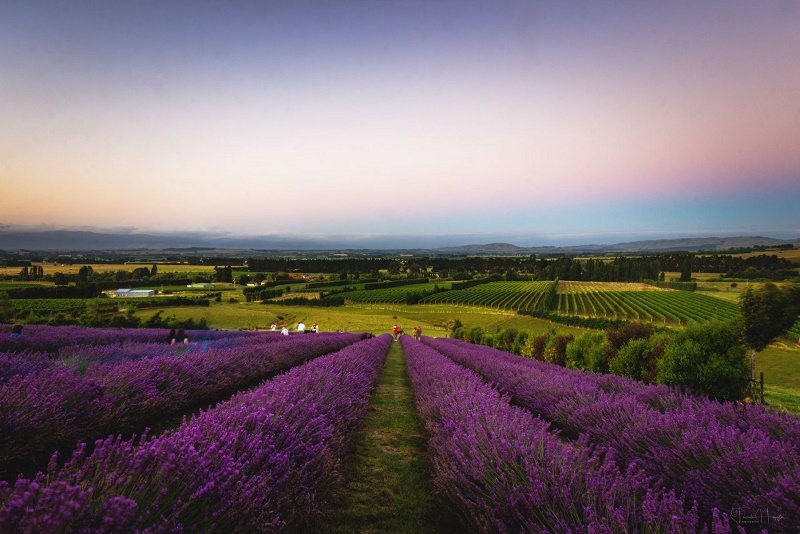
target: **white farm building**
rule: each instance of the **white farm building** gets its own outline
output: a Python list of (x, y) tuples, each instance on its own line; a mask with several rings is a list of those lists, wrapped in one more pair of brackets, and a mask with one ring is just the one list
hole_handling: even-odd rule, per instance
[(151, 297), (155, 295), (155, 290), (147, 289), (118, 289), (114, 292), (116, 297), (136, 298), (147, 297)]

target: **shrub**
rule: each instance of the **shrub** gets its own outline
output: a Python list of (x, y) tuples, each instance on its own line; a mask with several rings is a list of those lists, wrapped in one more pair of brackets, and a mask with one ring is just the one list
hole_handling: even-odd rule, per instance
[(516, 329), (504, 329), (497, 335), (496, 340), (495, 347), (499, 349), (507, 352), (511, 352), (515, 341), (519, 333)]
[(532, 336), (528, 338), (522, 350), (521, 355), (526, 357), (535, 359), (540, 361), (544, 361), (544, 353), (550, 338), (550, 334), (546, 333), (538, 336)]
[(633, 339), (623, 346), (609, 362), (609, 371), (615, 374), (625, 376), (648, 383), (654, 383), (658, 368), (658, 364), (666, 349), (668, 338), (667, 334), (659, 334), (646, 339)]
[(606, 338), (604, 334), (600, 332), (590, 332), (581, 335), (566, 346), (566, 366), (586, 371), (600, 372), (604, 373), (608, 371), (608, 361), (605, 348), (606, 342)]
[(746, 359), (747, 347), (744, 340), (741, 324), (737, 321), (729, 323), (713, 321), (701, 324), (691, 324), (684, 330), (674, 335), (661, 358), (656, 378), (658, 383), (679, 386), (685, 386), (719, 400), (741, 400), (747, 388), (750, 371)]
[(529, 334), (526, 332), (520, 332), (516, 337), (512, 346), (511, 351), (516, 354), (521, 355), (524, 348), (529, 337)]
[(551, 337), (547, 344), (544, 354), (544, 361), (562, 366), (566, 366), (566, 348), (568, 344), (574, 340), (574, 336), (570, 334), (571, 335), (555, 335)]
[(472, 327), (466, 334), (466, 341), (470, 343), (476, 344), (480, 344), (483, 337), (483, 332), (482, 328), (478, 327)]
[(612, 360), (619, 350), (630, 341), (636, 339), (647, 339), (651, 337), (653, 333), (653, 329), (651, 325), (640, 323), (630, 323), (614, 328), (610, 328), (606, 330), (606, 335), (608, 342), (606, 346), (607, 356), (608, 361)]

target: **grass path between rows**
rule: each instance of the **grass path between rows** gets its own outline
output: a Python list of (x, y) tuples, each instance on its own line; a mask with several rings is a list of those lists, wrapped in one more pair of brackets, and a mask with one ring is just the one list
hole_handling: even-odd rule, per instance
[(377, 387), (370, 401), (363, 431), (358, 435), (353, 455), (345, 468), (345, 485), (335, 500), (329, 524), (323, 526), (323, 531), (336, 532), (436, 532), (444, 528), (436, 509), (431, 491), (430, 472), (426, 451), (426, 435), (416, 415), (413, 392), (406, 372), (405, 355), (398, 342), (393, 342)]

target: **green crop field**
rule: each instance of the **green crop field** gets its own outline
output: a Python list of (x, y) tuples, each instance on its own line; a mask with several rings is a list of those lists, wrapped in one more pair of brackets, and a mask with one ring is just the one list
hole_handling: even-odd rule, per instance
[(91, 299), (69, 298), (62, 299), (46, 298), (40, 299), (15, 299), (10, 301), (17, 315), (27, 314), (32, 312), (41, 316), (47, 316), (51, 314), (62, 313), (68, 314), (74, 312), (84, 312), (88, 303), (95, 302), (99, 305), (101, 310), (112, 310), (117, 308), (117, 304), (109, 299)]
[(369, 290), (361, 290), (342, 293), (337, 295), (345, 298), (347, 302), (366, 303), (372, 302), (395, 303), (405, 302), (406, 296), (409, 294), (433, 291), (436, 287), (449, 289), (451, 282), (438, 282), (434, 283), (417, 284)]
[(486, 307), (511, 310), (533, 310), (541, 308), (546, 289), (553, 283), (548, 281), (537, 281), (533, 282), (492, 282), (471, 287), (465, 289), (455, 290), (429, 296), (423, 299), (422, 303), (443, 303)]
[(574, 315), (678, 324), (685, 324), (691, 321), (703, 322), (713, 319), (731, 319), (739, 313), (738, 307), (735, 303), (693, 292), (653, 288), (649, 291), (638, 286), (636, 291), (625, 288), (626, 285), (641, 286), (640, 284), (598, 283), (582, 283), (570, 282), (564, 286), (567, 291), (558, 293), (558, 312), (567, 315)]

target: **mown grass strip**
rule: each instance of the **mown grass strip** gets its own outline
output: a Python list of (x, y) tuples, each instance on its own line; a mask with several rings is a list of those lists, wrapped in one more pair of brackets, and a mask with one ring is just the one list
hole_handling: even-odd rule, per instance
[(335, 500), (329, 523), (321, 529), (330, 532), (436, 532), (444, 529), (442, 521), (436, 511), (431, 491), (430, 472), (426, 451), (426, 435), (415, 413), (414, 396), (406, 371), (405, 357), (399, 343), (393, 342), (377, 388), (370, 402), (364, 429), (358, 437), (352, 458), (346, 468), (346, 482)]

